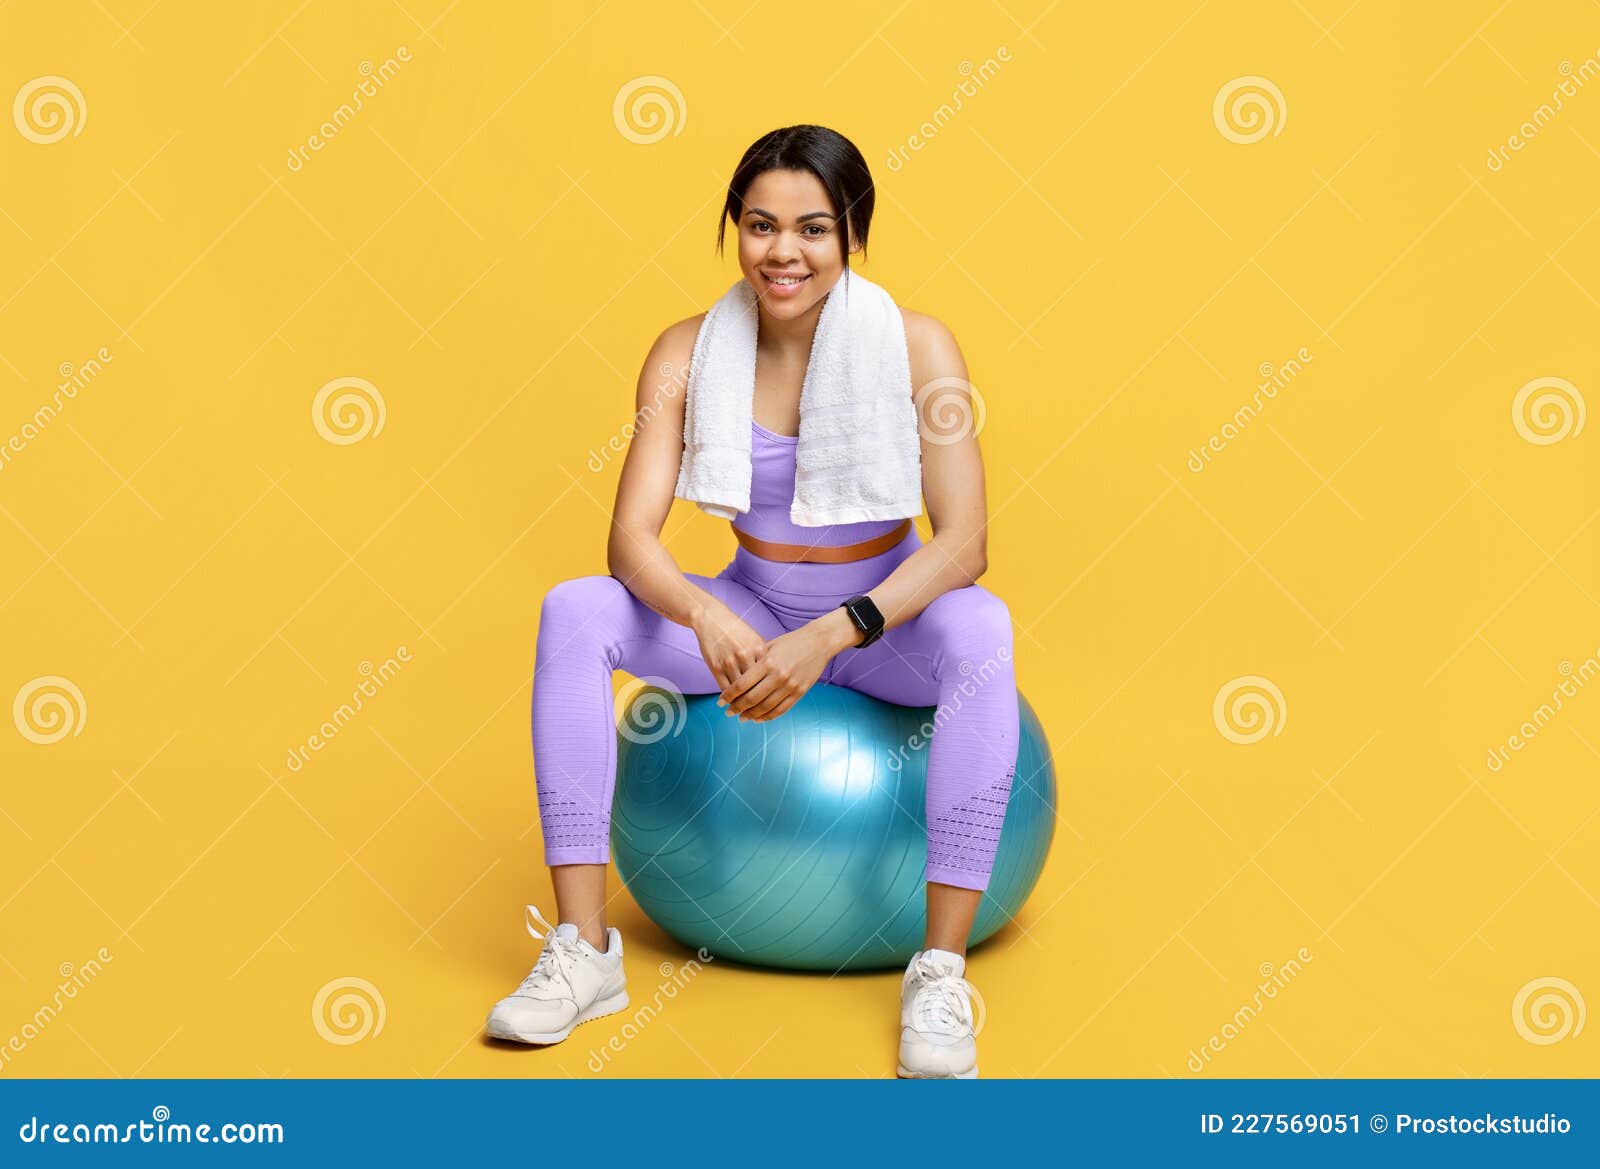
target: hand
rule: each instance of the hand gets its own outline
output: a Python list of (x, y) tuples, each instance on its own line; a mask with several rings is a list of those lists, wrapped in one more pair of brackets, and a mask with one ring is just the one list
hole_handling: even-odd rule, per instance
[(766, 643), (759, 633), (722, 602), (714, 598), (690, 624), (698, 639), (701, 653), (719, 688), (725, 692), (732, 681), (761, 658), (766, 653)]
[(795, 704), (817, 680), (829, 661), (841, 650), (858, 642), (861, 636), (843, 609), (837, 609), (765, 643), (765, 653), (726, 686), (718, 705), (726, 704), (728, 714), (753, 721), (768, 721), (778, 717)]

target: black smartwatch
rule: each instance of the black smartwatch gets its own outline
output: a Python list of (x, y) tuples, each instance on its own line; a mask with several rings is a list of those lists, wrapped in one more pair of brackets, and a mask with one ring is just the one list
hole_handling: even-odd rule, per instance
[(870, 645), (881, 637), (884, 627), (884, 618), (879, 610), (869, 597), (863, 594), (851, 598), (841, 604), (856, 627), (865, 636), (857, 644), (857, 649)]

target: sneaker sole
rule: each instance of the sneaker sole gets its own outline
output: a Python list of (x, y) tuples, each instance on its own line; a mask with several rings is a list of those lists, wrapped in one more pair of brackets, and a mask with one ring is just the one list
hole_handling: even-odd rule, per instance
[(487, 1033), (493, 1037), (537, 1045), (550, 1045), (566, 1039), (575, 1027), (583, 1023), (619, 1012), (629, 1005), (628, 995), (625, 990), (614, 996), (597, 1001), (581, 1012), (563, 1030), (552, 1032), (519, 1032), (490, 1023), (486, 1027)]
[(897, 1064), (897, 1077), (902, 1078), (950, 1078), (973, 1079), (979, 1078), (976, 1064), (969, 1070), (951, 1075), (937, 1075), (931, 1076), (909, 1071), (902, 1065)]

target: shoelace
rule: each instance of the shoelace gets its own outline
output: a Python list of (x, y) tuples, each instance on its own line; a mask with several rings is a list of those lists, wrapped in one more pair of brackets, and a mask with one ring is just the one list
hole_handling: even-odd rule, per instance
[[(581, 958), (577, 938), (570, 939), (558, 936), (555, 927), (543, 918), (536, 906), (528, 905), (526, 909), (530, 917), (525, 926), (532, 937), (543, 941), (544, 945), (536, 964), (519, 986), (518, 993), (534, 990), (547, 992), (557, 991), (563, 983), (567, 996), (575, 996), (576, 992), (571, 981), (570, 966)], [(535, 928), (536, 921), (543, 929)]]
[(926, 957), (918, 956), (913, 966), (913, 978), (921, 984), (913, 998), (913, 1017), (922, 1022), (927, 1022), (947, 1030), (953, 1030), (962, 1025), (971, 1029), (974, 1025), (970, 996), (976, 993), (976, 989), (969, 981)]

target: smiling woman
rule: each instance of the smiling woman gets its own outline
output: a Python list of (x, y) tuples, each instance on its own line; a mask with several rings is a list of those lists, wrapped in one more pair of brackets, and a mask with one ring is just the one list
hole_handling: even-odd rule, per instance
[[(733, 225), (741, 277), (709, 311), (666, 328), (647, 355), (637, 388), (636, 423), (620, 475), (608, 546), (608, 573), (559, 582), (543, 598), (532, 705), (533, 749), (545, 855), (557, 899), (558, 924), (533, 930), (545, 947), (533, 972), (490, 1012), (490, 1034), (530, 1043), (557, 1043), (577, 1024), (627, 1006), (620, 932), (605, 925), (605, 886), (617, 750), (611, 674), (617, 668), (679, 693), (720, 693), (728, 715), (762, 723), (783, 716), (819, 680), (905, 706), (939, 706), (947, 714), (930, 740), (927, 779), (927, 935), (903, 976), (898, 1070), (903, 1076), (975, 1077), (976, 1047), (965, 954), (981, 895), (988, 886), (1018, 756), (1019, 716), (1009, 611), (1002, 600), (975, 582), (987, 568), (984, 478), (964, 360), (950, 331), (934, 318), (898, 306), (883, 288), (850, 270), (851, 256), (864, 253), (874, 206), (873, 178), (859, 149), (834, 130), (805, 124), (773, 131), (752, 144), (734, 170), (719, 223), (718, 252)], [(675, 496), (731, 521), (739, 547), (716, 577), (682, 572), (659, 538)], [(933, 534), (925, 543), (912, 521), (925, 503)], [(688, 368), (687, 382), (658, 383), (658, 370)], [(969, 682), (978, 663), (989, 664), (981, 686)], [(950, 429), (952, 411), (970, 424)], [(939, 411), (938, 427), (918, 413)]]
[[(850, 252), (860, 249), (865, 260), (868, 230), (875, 206), (874, 184), (864, 158), (848, 139), (820, 126), (797, 126), (773, 132), (752, 145), (741, 160), (728, 189), (718, 227), (717, 250), (722, 253), (727, 225), (732, 222), (740, 232), (741, 264), (747, 278), (764, 257), (760, 239), (780, 234), (788, 225), (806, 246), (807, 259), (824, 262), (823, 251), (812, 248), (815, 243), (833, 238), (829, 246), (838, 260), (830, 272), (807, 269), (808, 273), (835, 277), (848, 265)], [(768, 207), (780, 198), (792, 217), (786, 225), (778, 212)], [(752, 240), (752, 264), (745, 264), (744, 240)], [(774, 260), (773, 275), (782, 274), (790, 265)], [(808, 205), (802, 209), (783, 196), (797, 197)], [(779, 178), (776, 184), (762, 184), (770, 175)]]

